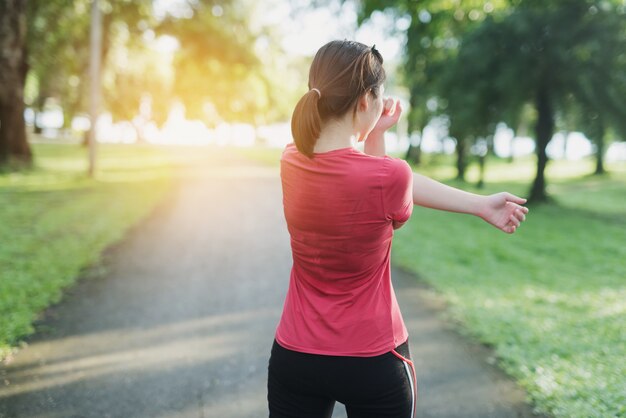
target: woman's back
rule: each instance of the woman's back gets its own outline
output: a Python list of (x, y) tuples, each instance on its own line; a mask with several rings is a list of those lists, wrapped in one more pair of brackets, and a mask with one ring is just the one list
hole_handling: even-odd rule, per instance
[(277, 340), (287, 348), (316, 354), (370, 356), (386, 352), (405, 341), (407, 336), (391, 286), (389, 261), (394, 222), (402, 223), (408, 219), (412, 210), (411, 182), (412, 174), (406, 161), (385, 157), (375, 157), (364, 154), (352, 148), (344, 148), (319, 154), (309, 158), (299, 153), (293, 144), (286, 147), (281, 160), (284, 211), (290, 235), (294, 262), (289, 290), (282, 319), (277, 332)]

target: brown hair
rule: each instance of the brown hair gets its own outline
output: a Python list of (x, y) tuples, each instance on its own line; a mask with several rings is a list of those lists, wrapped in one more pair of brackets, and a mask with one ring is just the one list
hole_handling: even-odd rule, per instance
[(385, 80), (386, 76), (383, 66), (383, 58), (374, 46), (370, 48), (362, 43), (344, 40), (345, 41), (331, 41), (319, 49), (315, 56), (310, 68), (308, 86), (310, 90), (299, 100), (292, 115), (291, 128), (295, 144), (300, 152), (309, 157), (313, 157), (313, 149), (321, 131), (322, 124), (331, 119), (343, 117), (351, 109), (356, 116), (356, 101), (366, 92), (371, 91), (375, 98), (378, 97), (380, 87)]

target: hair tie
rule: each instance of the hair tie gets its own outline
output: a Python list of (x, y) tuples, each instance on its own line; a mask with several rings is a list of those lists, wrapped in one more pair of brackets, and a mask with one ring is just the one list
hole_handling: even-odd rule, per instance
[(371, 53), (379, 60), (381, 64), (383, 63), (383, 59), (381, 54), (380, 53), (376, 48), (375, 43), (370, 49)]
[(320, 99), (321, 97), (321, 93), (319, 89), (315, 88), (311, 88), (310, 92), (311, 91), (315, 91), (318, 95)]

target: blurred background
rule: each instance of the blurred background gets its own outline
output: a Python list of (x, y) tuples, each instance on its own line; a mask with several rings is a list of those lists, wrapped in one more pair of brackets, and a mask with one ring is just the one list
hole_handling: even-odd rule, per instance
[[(418, 164), (423, 153), (456, 154), (457, 177), (464, 180), (467, 167), (474, 157), (481, 165), (486, 155), (512, 159), (537, 154), (536, 175), (530, 195), (532, 201), (545, 201), (544, 171), (548, 159), (579, 160), (595, 155), (595, 173), (604, 173), (605, 162), (626, 161), (624, 91), (625, 54), (624, 1), (559, 1), (548, 4), (537, 1), (436, 1), (310, 0), (218, 1), (156, 0), (152, 1), (103, 1), (101, 5), (101, 97), (94, 135), (98, 142), (282, 147), (290, 141), (289, 120), (293, 105), (306, 89), (309, 62), (319, 46), (332, 39), (350, 38), (378, 47), (385, 58), (389, 78), (387, 90), (404, 101), (408, 116), (389, 137), (388, 149)], [(5, 102), (23, 99), (28, 138), (33, 141), (69, 142), (86, 141), (91, 126), (89, 114), (89, 80), (91, 1), (36, 1), (14, 11), (26, 24), (18, 42), (4, 46), (19, 49), (21, 57), (3, 63)], [(16, 136), (1, 137), (0, 160), (31, 158), (21, 125)], [(12, 124), (21, 124), (15, 115), (3, 114), (3, 132), (13, 132)], [(24, 90), (10, 92), (20, 83)]]
[[(387, 152), (410, 162), (414, 169), (458, 187), (481, 193), (507, 190), (529, 198), (532, 213), (517, 235), (507, 241), (479, 224), (418, 209), (413, 223), (396, 234), (394, 262), (414, 272), (436, 288), (450, 304), (451, 313), (473, 337), (493, 346), (503, 368), (518, 380), (541, 411), (563, 417), (626, 417), (626, 0), (388, 0), (101, 0), (95, 5), (89, 0), (1, 1), (0, 6), (0, 354), (7, 356), (24, 336), (33, 332), (37, 313), (61, 298), (61, 291), (107, 247), (160, 202), (174, 183), (180, 166), (238, 158), (276, 168), (283, 148), (291, 140), (290, 117), (295, 103), (307, 91), (308, 67), (317, 49), (330, 40), (347, 38), (376, 46), (385, 59), (387, 93), (402, 100), (405, 115), (387, 137)], [(90, 38), (93, 27), (101, 28), (99, 43)], [(58, 280), (49, 278), (50, 266), (56, 266)], [(47, 242), (45, 253), (32, 250)]]
[[(97, 139), (101, 142), (189, 144), (211, 144), (247, 146), (266, 142), (271, 146), (283, 147), (290, 139), (288, 124), (294, 102), (305, 92), (311, 57), (321, 45), (335, 38), (357, 38), (371, 45), (378, 40), (380, 49), (387, 53), (391, 71), (397, 65), (403, 40), (391, 16), (379, 14), (371, 22), (358, 27), (357, 4), (333, 2), (313, 4), (307, 1), (196, 1), (158, 0), (141, 2), (102, 2), (102, 111), (97, 122)], [(27, 23), (24, 60), (28, 68), (24, 83), (25, 118), (30, 131), (42, 138), (69, 141), (79, 141), (89, 128), (89, 77), (91, 2), (59, 1), (55, 2), (30, 2), (23, 12)]]

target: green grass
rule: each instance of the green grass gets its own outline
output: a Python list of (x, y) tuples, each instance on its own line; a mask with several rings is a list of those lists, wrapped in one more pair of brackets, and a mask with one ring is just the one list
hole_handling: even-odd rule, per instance
[(34, 331), (33, 323), (44, 308), (60, 300), (63, 290), (84, 273), (85, 267), (96, 264), (103, 249), (120, 239), (130, 226), (146, 215), (164, 195), (170, 187), (175, 158), (156, 147), (103, 145), (99, 147), (99, 161), (96, 179), (90, 179), (85, 175), (87, 160), (85, 148), (73, 145), (35, 145), (34, 152), (36, 157), (34, 170), (0, 174), (0, 284), (0, 359), (6, 356), (21, 339)]
[[(548, 167), (549, 192), (554, 199), (554, 204), (532, 207), (526, 221), (514, 236), (506, 235), (477, 218), (416, 207), (410, 222), (395, 234), (393, 257), (395, 263), (414, 272), (440, 292), (448, 302), (451, 317), (460, 323), (462, 331), (493, 347), (502, 367), (526, 389), (538, 410), (559, 417), (626, 417), (626, 262), (626, 171), (624, 165), (608, 167), (613, 173), (601, 177), (587, 176), (594, 166), (591, 160), (576, 163), (554, 162)], [(511, 164), (493, 161), (488, 168), (486, 189), (479, 191), (484, 194), (505, 190), (524, 195), (532, 178), (532, 159)], [(454, 174), (448, 167), (435, 163), (416, 170), (441, 179)], [(471, 172), (468, 177), (475, 179), (477, 173)], [(446, 181), (457, 187), (462, 184)]]

